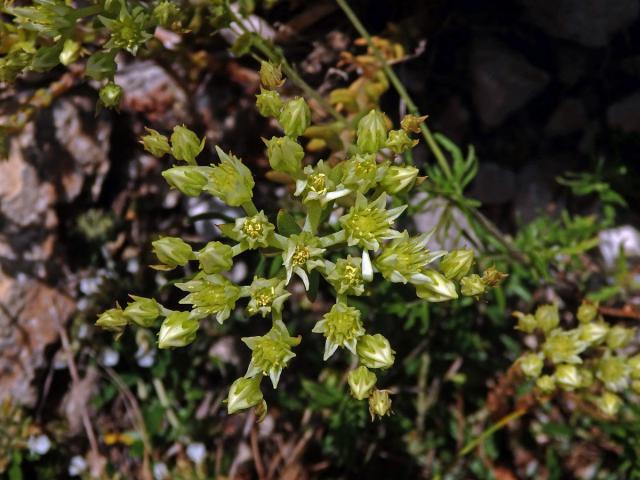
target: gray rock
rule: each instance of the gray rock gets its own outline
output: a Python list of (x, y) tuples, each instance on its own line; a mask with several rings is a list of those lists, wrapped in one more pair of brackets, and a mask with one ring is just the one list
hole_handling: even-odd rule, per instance
[(639, 91), (615, 103), (608, 108), (607, 113), (607, 122), (609, 127), (619, 129), (625, 132), (640, 132), (640, 91)]
[(636, 0), (520, 0), (524, 6), (530, 21), (548, 34), (555, 37), (574, 41), (588, 47), (602, 47), (606, 45), (613, 34), (622, 29), (631, 25), (638, 15), (640, 3)]
[(549, 81), (549, 77), (546, 72), (532, 65), (520, 54), (494, 40), (480, 40), (474, 48), (471, 55), (471, 70), (474, 83), (473, 98), (476, 109), (484, 125), (491, 127), (495, 127), (499, 125), (510, 115), (519, 109), (543, 90)]
[(516, 194), (516, 176), (513, 172), (502, 167), (495, 163), (484, 161), (479, 163), (479, 167), (477, 175), (469, 192), (469, 196), (477, 199), (484, 204), (491, 205), (503, 204), (512, 200)]
[(545, 128), (548, 133), (555, 136), (560, 136), (574, 133), (583, 129), (587, 125), (588, 119), (586, 110), (582, 102), (577, 99), (564, 99), (557, 107), (552, 114)]

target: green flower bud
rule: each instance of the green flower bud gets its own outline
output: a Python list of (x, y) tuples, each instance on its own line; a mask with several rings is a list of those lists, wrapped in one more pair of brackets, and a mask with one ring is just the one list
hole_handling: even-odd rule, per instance
[(165, 27), (171, 27), (174, 23), (180, 19), (180, 10), (178, 6), (175, 2), (167, 0), (163, 0), (156, 5), (153, 10), (153, 16), (159, 25)]
[(640, 379), (640, 354), (636, 354), (628, 359), (627, 362), (628, 367), (629, 365), (630, 373), (631, 377), (635, 379)]
[(387, 193), (394, 195), (406, 190), (412, 188), (415, 183), (419, 170), (414, 167), (403, 167), (392, 165), (387, 169), (385, 174), (379, 183)]
[(110, 82), (105, 85), (99, 90), (99, 98), (101, 103), (107, 108), (117, 108), (119, 105), (122, 98), (123, 92), (122, 88), (114, 82)]
[(594, 303), (587, 300), (583, 300), (577, 311), (577, 318), (580, 323), (588, 323), (592, 321), (597, 317), (598, 311), (598, 303)]
[(307, 291), (309, 288), (309, 281), (307, 273), (312, 271), (315, 268), (324, 266), (324, 261), (320, 258), (325, 251), (325, 248), (319, 248), (319, 239), (314, 235), (308, 232), (304, 231), (299, 234), (293, 234), (287, 240), (286, 246), (282, 254), (283, 262), (287, 273), (286, 282), (288, 284), (294, 272), (303, 282)]
[(301, 145), (289, 137), (273, 137), (269, 140), (262, 139), (267, 147), (267, 153), (270, 165), (273, 170), (286, 173), (295, 177), (300, 174), (302, 167), (302, 160), (304, 157), (304, 151)]
[(559, 324), (560, 317), (559, 316), (558, 307), (555, 305), (542, 305), (537, 308), (535, 314), (535, 318), (538, 326), (545, 334), (556, 328)]
[(325, 271), (329, 272), (326, 278), (331, 285), (335, 288), (338, 294), (343, 295), (349, 295), (360, 296), (364, 291), (364, 280), (362, 275), (361, 258), (348, 255), (346, 259), (338, 259), (335, 265), (329, 261), (325, 261)]
[(416, 285), (416, 290), (417, 296), (430, 302), (442, 302), (458, 298), (455, 285), (452, 281), (448, 280), (441, 274), (435, 270), (429, 269), (424, 272), (424, 276), (427, 280), (423, 283)]
[(524, 314), (521, 312), (515, 311), (512, 315), (518, 319), (515, 329), (527, 333), (532, 333), (537, 327), (537, 322), (535, 318), (532, 314)]
[(426, 120), (427, 116), (418, 116), (410, 114), (404, 117), (401, 122), (401, 127), (405, 132), (420, 133), (421, 129), (420, 127), (422, 123)]
[(242, 410), (246, 410), (263, 402), (263, 395), (260, 388), (260, 384), (262, 380), (262, 376), (256, 376), (252, 378), (241, 377), (234, 381), (229, 390), (228, 396), (226, 401), (228, 414), (232, 414)]
[(374, 260), (374, 264), (387, 281), (402, 283), (412, 282), (413, 283), (430, 283), (429, 279), (424, 277), (424, 267), (446, 253), (444, 251), (430, 252), (426, 247), (431, 235), (430, 233), (424, 234), (411, 238), (405, 229), (399, 236), (383, 247), (381, 254)]
[(167, 137), (161, 134), (156, 130), (144, 127), (148, 134), (140, 138), (144, 148), (144, 149), (152, 155), (159, 158), (170, 152), (171, 150)]
[(215, 274), (230, 270), (233, 265), (233, 250), (230, 246), (217, 241), (208, 242), (204, 248), (197, 252), (196, 256), (200, 264), (201, 270), (208, 274)]
[(215, 314), (217, 321), (221, 324), (229, 317), (231, 312), (235, 307), (236, 302), (240, 295), (240, 288), (221, 275), (216, 274), (214, 275), (206, 275), (184, 283), (176, 283), (176, 287), (184, 291), (191, 292), (187, 296), (180, 300), (180, 304), (188, 304), (194, 306), (190, 316), (196, 318), (202, 318), (206, 316)]
[(609, 331), (609, 325), (604, 322), (594, 322), (592, 323), (583, 323), (578, 329), (580, 332), (580, 338), (591, 345), (599, 344), (606, 338)]
[(363, 400), (369, 397), (377, 382), (377, 376), (365, 366), (361, 366), (351, 371), (348, 376), (348, 382), (352, 396), (358, 400)]
[(384, 116), (382, 113), (376, 110), (371, 110), (368, 114), (361, 118), (357, 127), (357, 148), (362, 153), (375, 153), (385, 146), (387, 138), (387, 128)]
[(466, 276), (460, 280), (461, 293), (465, 296), (477, 297), (485, 293), (487, 288), (486, 284), (482, 280), (480, 276), (476, 274), (473, 274)]
[(286, 102), (279, 115), (278, 120), (286, 135), (292, 137), (297, 137), (303, 134), (310, 124), (311, 118), (311, 113), (309, 107), (303, 97), (297, 97), (294, 99)]
[(242, 245), (250, 249), (262, 248), (268, 246), (275, 230), (275, 226), (269, 222), (263, 211), (253, 216), (240, 218), (235, 220), (235, 224), (233, 231)]
[(547, 375), (542, 375), (536, 380), (536, 384), (537, 388), (541, 390), (544, 393), (551, 393), (556, 389), (555, 380), (553, 376)]
[(67, 39), (64, 43), (61, 51), (59, 57), (60, 63), (67, 66), (74, 62), (79, 58), (81, 51), (81, 44), (73, 39)]
[(180, 166), (170, 168), (162, 172), (162, 175), (170, 186), (177, 189), (187, 196), (196, 196), (200, 195), (202, 191), (208, 183), (207, 177), (210, 167), (190, 166)]
[(130, 295), (134, 301), (129, 303), (124, 311), (125, 316), (136, 324), (142, 327), (147, 328), (151, 327), (162, 312), (162, 308), (155, 299)]
[(135, 56), (140, 46), (152, 37), (145, 29), (148, 23), (148, 16), (145, 8), (134, 8), (130, 10), (122, 3), (119, 15), (116, 19), (98, 15), (98, 19), (106, 26), (110, 33), (110, 39), (104, 46), (105, 49), (111, 49), (116, 48), (121, 49), (125, 49), (130, 53)]
[(282, 321), (278, 320), (273, 323), (271, 330), (265, 336), (249, 337), (245, 337), (241, 339), (252, 351), (252, 357), (245, 377), (249, 378), (260, 374), (269, 376), (272, 382), (273, 388), (276, 388), (282, 371), (292, 357), (296, 355), (291, 351), (291, 347), (300, 344), (300, 337), (291, 337)]
[(196, 163), (195, 159), (201, 152), (204, 148), (205, 144), (205, 139), (200, 140), (194, 132), (182, 125), (183, 126), (175, 126), (171, 138), (171, 151), (174, 157), (178, 160), (187, 162), (188, 164), (195, 165)]
[(540, 376), (544, 363), (542, 359), (539, 354), (533, 353), (527, 353), (520, 357), (518, 363), (522, 371), (525, 375), (529, 377), (536, 378)]
[(616, 325), (610, 329), (606, 339), (606, 343), (609, 348), (614, 350), (623, 348), (627, 346), (633, 339), (635, 335), (635, 328), (628, 328)]
[(322, 320), (318, 321), (311, 332), (317, 333), (321, 333), (326, 337), (324, 356), (325, 361), (333, 355), (338, 347), (346, 347), (349, 351), (355, 355), (358, 338), (365, 334), (360, 317), (360, 311), (357, 309), (338, 302), (332, 307), (330, 311), (323, 316)]
[(252, 190), (255, 184), (250, 169), (243, 164), (241, 160), (231, 154), (227, 155), (220, 148), (216, 146), (216, 150), (220, 160), (220, 164), (214, 166), (210, 172), (208, 184), (206, 190), (217, 197), (229, 206), (239, 206), (252, 200), (253, 194)]
[(268, 315), (278, 316), (281, 315), (284, 303), (291, 294), (286, 289), (286, 281), (278, 278), (265, 279), (265, 278), (254, 277), (253, 281), (250, 287), (250, 300), (247, 307), (247, 313), (250, 315), (261, 314), (262, 318)]
[(485, 284), (489, 287), (493, 288), (499, 286), (508, 276), (508, 274), (501, 272), (493, 266), (487, 269), (483, 272), (482, 279)]
[(468, 273), (473, 263), (474, 257), (473, 251), (469, 249), (460, 249), (452, 251), (443, 258), (440, 263), (440, 270), (448, 280), (459, 280)]
[(195, 255), (192, 250), (191, 246), (178, 237), (163, 237), (151, 243), (152, 244), (154, 253), (161, 263), (170, 267), (184, 266), (190, 260), (195, 259)]
[(564, 390), (568, 391), (572, 391), (580, 387), (581, 381), (580, 374), (578, 368), (574, 365), (562, 364), (557, 367), (554, 375), (556, 384)]
[(262, 116), (278, 118), (283, 106), (283, 103), (278, 92), (271, 90), (265, 90), (261, 88), (260, 94), (256, 95), (256, 105), (259, 112)]
[(275, 65), (269, 62), (262, 61), (261, 64), (259, 73), (261, 82), (264, 87), (268, 89), (274, 89), (279, 87), (283, 85), (284, 81), (282, 74), (280, 65)]
[(611, 416), (616, 416), (620, 409), (623, 403), (621, 398), (617, 395), (613, 393), (605, 391), (596, 401), (596, 404), (601, 411), (606, 415)]
[(162, 323), (158, 336), (158, 347), (162, 349), (179, 347), (183, 347), (192, 343), (195, 339), (197, 331), (199, 328), (199, 321), (195, 318), (191, 317), (189, 312), (182, 312), (176, 311), (169, 314)]
[(104, 329), (115, 332), (119, 334), (123, 332), (124, 328), (128, 325), (128, 320), (123, 310), (119, 307), (107, 310), (99, 315), (95, 325)]
[(395, 154), (400, 154), (412, 148), (418, 144), (418, 140), (412, 140), (404, 130), (391, 130), (388, 135), (386, 142), (386, 147), (392, 150)]
[(381, 418), (386, 415), (390, 415), (392, 402), (390, 398), (388, 390), (382, 390), (374, 389), (369, 398), (369, 409), (372, 420), (374, 420), (376, 416)]
[(387, 339), (382, 334), (368, 335), (359, 336), (357, 344), (356, 352), (362, 363), (369, 368), (376, 368), (387, 369), (393, 365), (395, 357), (395, 352), (391, 347)]
[(577, 330), (564, 331), (560, 330), (554, 330), (547, 338), (542, 347), (542, 351), (547, 359), (556, 364), (563, 363), (578, 364), (583, 362), (579, 355), (587, 348), (588, 344), (580, 338), (580, 332)]
[(399, 237), (402, 235), (391, 228), (396, 218), (406, 209), (406, 205), (388, 210), (385, 209), (387, 197), (383, 192), (376, 200), (369, 202), (361, 193), (357, 193), (355, 203), (348, 213), (340, 217), (339, 221), (346, 232), (348, 245), (353, 246), (357, 245), (367, 250), (377, 250), (380, 246), (380, 241)]
[(609, 356), (600, 359), (596, 374), (597, 378), (601, 380), (607, 389), (615, 392), (619, 392), (629, 387), (629, 376), (630, 370), (629, 366), (625, 363), (625, 359), (617, 356)]

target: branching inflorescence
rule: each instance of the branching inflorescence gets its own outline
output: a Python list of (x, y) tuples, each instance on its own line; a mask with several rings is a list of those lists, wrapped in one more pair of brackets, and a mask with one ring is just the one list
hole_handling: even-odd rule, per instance
[[(383, 370), (393, 366), (395, 353), (387, 339), (379, 333), (368, 333), (360, 311), (348, 299), (363, 295), (377, 273), (389, 282), (409, 284), (425, 302), (441, 302), (457, 298), (459, 289), (463, 295), (476, 297), (499, 282), (503, 275), (491, 268), (481, 276), (469, 273), (473, 263), (473, 251), (464, 249), (448, 252), (428, 250), (429, 233), (416, 236), (397, 229), (396, 221), (406, 208), (398, 198), (422, 180), (416, 167), (395, 165), (395, 158), (418, 143), (409, 136), (423, 118), (405, 117), (402, 129), (389, 131), (387, 117), (373, 109), (358, 121), (356, 142), (343, 161), (303, 165), (305, 153), (297, 138), (311, 125), (311, 112), (304, 98), (282, 99), (276, 89), (283, 83), (279, 67), (263, 62), (260, 73), (263, 87), (256, 100), (261, 115), (276, 117), (285, 135), (264, 140), (271, 169), (290, 178), (292, 196), (298, 203), (305, 220), (298, 223), (290, 212), (280, 212), (274, 225), (269, 213), (258, 209), (253, 202), (254, 181), (250, 170), (237, 157), (216, 147), (219, 164), (200, 167), (195, 161), (205, 143), (184, 126), (175, 127), (170, 139), (151, 129), (142, 141), (147, 151), (157, 156), (171, 153), (180, 163), (162, 173), (169, 184), (189, 197), (209, 193), (231, 207), (241, 207), (246, 215), (219, 227), (230, 244), (213, 240), (197, 251), (179, 237), (164, 237), (152, 243), (159, 262), (155, 269), (168, 270), (197, 261), (200, 270), (190, 279), (175, 286), (186, 293), (179, 303), (190, 306), (190, 311), (171, 311), (150, 298), (134, 297), (124, 310), (117, 306), (101, 314), (96, 325), (121, 333), (129, 323), (150, 328), (159, 317), (164, 317), (158, 336), (159, 348), (183, 347), (194, 341), (201, 322), (213, 317), (222, 325), (241, 301), (246, 301), (245, 315), (271, 318), (271, 326), (264, 335), (241, 339), (253, 353), (246, 374), (232, 383), (226, 404), (230, 413), (255, 407), (260, 418), (267, 412), (260, 385), (267, 376), (275, 389), (302, 338), (291, 335), (285, 322), (285, 303), (291, 295), (287, 287), (298, 278), (309, 291), (312, 275), (324, 278), (336, 296), (335, 304), (318, 321), (312, 331), (325, 337), (324, 360), (342, 349), (357, 357), (361, 365), (349, 373), (347, 380), (354, 398), (368, 401), (372, 417), (389, 414), (392, 403), (387, 390), (375, 388), (379, 380), (373, 370)], [(234, 265), (234, 258), (250, 249), (281, 258), (280, 268), (272, 278), (254, 277), (250, 285), (236, 285), (224, 275)], [(430, 265), (440, 258), (439, 270)]]

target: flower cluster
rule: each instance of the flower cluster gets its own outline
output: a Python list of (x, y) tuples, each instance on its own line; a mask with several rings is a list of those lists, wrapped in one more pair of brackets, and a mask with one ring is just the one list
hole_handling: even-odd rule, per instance
[(598, 311), (598, 305), (584, 300), (576, 314), (577, 324), (576, 328), (566, 329), (561, 326), (559, 311), (556, 305), (541, 305), (534, 314), (513, 313), (517, 320), (516, 329), (529, 334), (537, 334), (541, 337), (540, 348), (524, 354), (517, 360), (517, 364), (524, 375), (535, 380), (535, 384), (540, 393), (551, 394), (558, 390), (580, 394), (584, 398), (591, 401), (605, 414), (611, 416), (616, 415), (623, 404), (622, 395), (629, 388), (640, 394), (640, 354), (630, 355), (628, 348), (635, 336), (637, 329), (607, 323)]
[[(275, 220), (271, 213), (257, 208), (253, 202), (254, 180), (250, 170), (239, 158), (216, 147), (219, 163), (201, 167), (197, 162), (205, 142), (184, 126), (176, 126), (169, 138), (151, 129), (141, 140), (146, 150), (156, 156), (170, 154), (180, 163), (162, 173), (170, 186), (191, 197), (208, 193), (232, 207), (240, 207), (245, 212), (232, 223), (219, 226), (227, 241), (211, 241), (197, 250), (178, 237), (164, 237), (153, 242), (153, 250), (160, 263), (153, 268), (166, 271), (197, 261), (199, 271), (189, 280), (175, 285), (186, 294), (179, 303), (190, 306), (190, 311), (170, 311), (153, 300), (136, 297), (124, 311), (117, 307), (102, 314), (97, 324), (120, 333), (130, 322), (147, 328), (163, 317), (158, 340), (159, 348), (175, 348), (193, 342), (201, 322), (213, 317), (221, 324), (229, 319), (238, 302), (246, 299), (245, 315), (272, 319), (266, 334), (242, 339), (253, 354), (245, 375), (233, 383), (226, 403), (230, 413), (256, 406), (259, 417), (267, 412), (261, 389), (261, 379), (268, 376), (275, 389), (285, 368), (292, 360), (302, 337), (292, 336), (287, 326), (285, 304), (290, 297), (289, 285), (297, 279), (310, 291), (312, 277), (325, 279), (336, 300), (311, 330), (324, 337), (324, 360), (343, 350), (356, 357), (360, 365), (348, 374), (348, 385), (357, 400), (368, 400), (372, 417), (388, 415), (392, 406), (388, 390), (376, 388), (378, 377), (374, 371), (390, 369), (396, 357), (389, 340), (379, 333), (368, 333), (364, 316), (349, 298), (365, 295), (376, 274), (388, 281), (412, 286), (418, 297), (432, 303), (456, 299), (459, 293), (476, 297), (503, 278), (495, 269), (485, 270), (484, 275), (470, 274), (474, 258), (472, 250), (432, 251), (427, 247), (430, 234), (413, 236), (397, 227), (397, 220), (407, 207), (396, 196), (409, 190), (420, 181), (417, 168), (399, 164), (399, 154), (415, 146), (410, 135), (422, 118), (408, 117), (403, 120), (404, 129), (389, 130), (386, 116), (374, 109), (357, 122), (356, 150), (342, 162), (320, 160), (304, 164), (305, 154), (299, 138), (311, 126), (311, 112), (304, 98), (284, 99), (276, 90), (285, 82), (278, 66), (263, 62), (260, 72), (262, 87), (256, 99), (259, 113), (277, 118), (284, 134), (264, 141), (270, 166), (291, 184), (292, 200), (297, 200), (305, 221), (297, 222), (292, 214), (280, 212)], [(255, 276), (249, 285), (236, 285), (227, 277), (236, 257), (249, 249), (280, 258), (280, 269), (268, 278)]]

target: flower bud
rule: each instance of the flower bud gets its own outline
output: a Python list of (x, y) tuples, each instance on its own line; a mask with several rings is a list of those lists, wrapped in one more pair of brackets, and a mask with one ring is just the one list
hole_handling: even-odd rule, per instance
[(380, 417), (380, 418), (391, 413), (390, 411), (392, 403), (389, 394), (389, 390), (382, 390), (374, 389), (369, 398), (369, 409), (372, 420), (374, 420), (376, 416)]
[(192, 305), (191, 317), (196, 318), (203, 318), (215, 314), (217, 321), (221, 324), (229, 317), (231, 312), (235, 307), (236, 302), (240, 295), (240, 288), (221, 275), (215, 274), (210, 275), (201, 276), (187, 282), (175, 284), (177, 288), (189, 292), (189, 295), (180, 300), (180, 304)]
[(59, 56), (60, 63), (67, 66), (74, 62), (79, 58), (81, 50), (81, 44), (73, 39), (67, 39), (64, 43), (63, 48)]
[(607, 389), (615, 392), (619, 392), (629, 387), (629, 375), (630, 369), (623, 358), (615, 356), (600, 358), (596, 374), (597, 378), (601, 380)]
[(154, 156), (159, 158), (171, 151), (170, 147), (169, 142), (166, 136), (162, 135), (156, 130), (144, 127), (148, 134), (140, 138), (145, 150), (150, 153)]
[(278, 117), (283, 106), (283, 103), (278, 93), (273, 90), (265, 90), (261, 88), (260, 94), (256, 95), (256, 106), (260, 114), (265, 117), (271, 117), (278, 118)]
[(304, 151), (301, 145), (289, 137), (285, 136), (283, 137), (273, 137), (269, 140), (262, 139), (267, 147), (267, 153), (270, 165), (273, 170), (286, 173), (293, 176), (297, 176), (301, 170), (302, 160), (304, 156)]
[(536, 384), (537, 388), (541, 390), (544, 393), (551, 393), (555, 390), (556, 386), (554, 377), (547, 375), (542, 375), (536, 380)]
[(158, 347), (162, 349), (178, 347), (183, 347), (191, 343), (195, 340), (196, 334), (199, 327), (199, 320), (190, 316), (190, 312), (175, 311), (169, 314), (162, 323), (158, 336)]
[(183, 266), (190, 260), (195, 259), (191, 246), (178, 237), (163, 237), (151, 243), (152, 244), (154, 253), (161, 263), (170, 267)]
[(573, 365), (563, 364), (558, 366), (554, 374), (555, 380), (558, 386), (564, 390), (568, 391), (572, 391), (581, 386), (581, 380), (579, 371), (577, 367)]
[(598, 344), (604, 340), (607, 336), (609, 329), (609, 325), (604, 322), (595, 322), (591, 323), (583, 323), (578, 329), (580, 332), (580, 338), (591, 345)]
[(623, 348), (627, 346), (633, 339), (635, 335), (635, 328), (628, 328), (616, 325), (609, 330), (606, 341), (608, 347), (613, 350)]
[(119, 105), (122, 97), (123, 91), (121, 87), (117, 84), (113, 82), (110, 82), (105, 85), (99, 90), (99, 98), (101, 103), (107, 108), (117, 108)]
[(231, 154), (227, 154), (216, 146), (216, 151), (220, 159), (220, 163), (212, 167), (209, 176), (209, 181), (206, 190), (217, 197), (229, 206), (239, 206), (252, 200), (253, 194), (252, 190), (255, 184), (250, 169), (244, 165), (240, 159)]
[(458, 249), (452, 251), (443, 258), (440, 263), (440, 270), (448, 280), (459, 280), (468, 273), (473, 263), (474, 257), (473, 251), (469, 249)]
[(206, 174), (210, 169), (210, 167), (203, 167), (188, 165), (190, 166), (184, 166), (172, 167), (162, 172), (162, 175), (170, 186), (177, 189), (187, 196), (199, 196), (208, 182)]
[(535, 318), (538, 326), (545, 334), (556, 328), (559, 324), (559, 314), (558, 309), (556, 305), (542, 305), (537, 308), (535, 314)]
[(192, 165), (196, 164), (195, 159), (203, 149), (205, 144), (205, 139), (200, 140), (194, 132), (182, 125), (183, 126), (175, 126), (171, 136), (171, 151), (173, 155), (177, 160), (184, 161)]
[(606, 415), (611, 416), (615, 416), (619, 411), (622, 405), (622, 399), (617, 395), (613, 393), (605, 391), (596, 401), (598, 408)]
[(414, 167), (403, 167), (392, 165), (386, 171), (380, 182), (380, 184), (387, 193), (394, 195), (413, 187), (419, 171)]
[(580, 323), (588, 323), (594, 320), (598, 313), (598, 304), (591, 302), (587, 300), (583, 300), (577, 311), (577, 318)]
[(268, 89), (274, 89), (279, 87), (283, 85), (284, 81), (282, 74), (280, 65), (275, 65), (269, 62), (262, 61), (261, 64), (259, 73), (261, 82), (264, 87)]
[(489, 287), (493, 288), (499, 286), (508, 276), (508, 274), (501, 272), (493, 266), (487, 269), (483, 272), (482, 279), (485, 284)]
[(359, 337), (356, 350), (357, 354), (361, 361), (366, 367), (386, 369), (393, 365), (395, 356), (395, 351), (391, 347), (387, 339), (381, 334), (365, 335)]
[(542, 371), (543, 365), (543, 361), (539, 354), (533, 353), (528, 353), (520, 357), (518, 363), (522, 371), (526, 376), (534, 378), (539, 377)]
[(485, 293), (487, 287), (480, 276), (476, 274), (472, 274), (462, 278), (460, 282), (461, 291), (462, 295), (466, 296), (477, 297)]
[(427, 277), (428, 281), (422, 284), (416, 285), (417, 296), (430, 302), (439, 302), (446, 301), (458, 298), (455, 285), (452, 281), (448, 280), (440, 273), (432, 269), (429, 269), (424, 272), (424, 276)]
[(178, 6), (175, 2), (167, 0), (163, 0), (156, 5), (153, 10), (153, 16), (161, 27), (171, 27), (175, 22), (179, 20), (180, 16), (180, 10)]
[(375, 153), (379, 150), (384, 147), (387, 139), (387, 128), (384, 116), (381, 112), (374, 109), (360, 119), (357, 128), (357, 144), (358, 150), (362, 153)]
[(155, 299), (130, 295), (134, 301), (129, 303), (124, 311), (124, 313), (129, 320), (142, 327), (147, 328), (153, 326), (156, 320), (162, 313), (162, 308)]
[(250, 378), (241, 377), (234, 381), (229, 390), (228, 396), (226, 401), (228, 414), (231, 414), (250, 408), (257, 405), (263, 401), (263, 395), (260, 388), (262, 377), (263, 376), (260, 375)]
[(348, 382), (352, 396), (358, 400), (364, 400), (370, 395), (377, 382), (376, 374), (372, 372), (365, 366), (361, 366), (351, 371), (348, 376)]
[(388, 135), (385, 146), (390, 149), (396, 154), (400, 154), (412, 148), (418, 144), (418, 140), (412, 140), (404, 130), (391, 130)]
[(97, 326), (109, 331), (113, 331), (120, 334), (128, 324), (128, 320), (121, 308), (118, 307), (107, 310), (99, 315), (98, 319), (95, 324)]
[(200, 268), (207, 274), (214, 274), (227, 271), (233, 266), (233, 252), (232, 247), (217, 241), (211, 241), (204, 248), (197, 252), (196, 256), (200, 264)]
[(310, 126), (311, 114), (309, 107), (303, 97), (296, 97), (296, 98), (287, 102), (282, 109), (279, 115), (278, 120), (286, 135), (294, 138), (303, 134), (305, 130)]
[(426, 120), (427, 116), (418, 116), (410, 114), (405, 116), (401, 121), (401, 127), (405, 132), (420, 133), (421, 130), (420, 125)]
[(532, 333), (537, 327), (537, 323), (535, 317), (531, 314), (525, 314), (521, 312), (515, 311), (512, 315), (518, 319), (515, 329), (527, 333)]
[(545, 357), (555, 364), (564, 363), (578, 364), (583, 362), (579, 355), (589, 346), (586, 342), (580, 339), (580, 332), (577, 330), (561, 331), (563, 330), (555, 330), (547, 337), (542, 347)]

